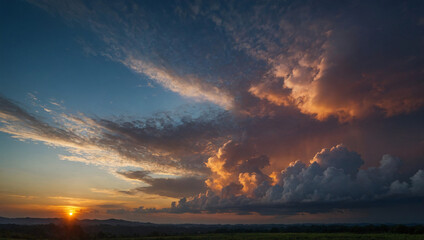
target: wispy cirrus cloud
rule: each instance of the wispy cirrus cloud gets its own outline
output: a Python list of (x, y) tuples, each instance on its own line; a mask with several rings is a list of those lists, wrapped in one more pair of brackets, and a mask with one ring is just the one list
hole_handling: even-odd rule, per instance
[(227, 124), (231, 122), (225, 121), (229, 116), (219, 111), (211, 111), (197, 118), (185, 117), (175, 119), (170, 115), (166, 114), (148, 119), (131, 122), (114, 122), (103, 119), (94, 119), (81, 115), (56, 114), (50, 119), (43, 121), (9, 100), (2, 97), (0, 103), (1, 131), (21, 140), (39, 141), (49, 145), (65, 148), (70, 154), (60, 156), (65, 160), (76, 161), (107, 166), (129, 166), (138, 167), (158, 173), (204, 175), (207, 171), (202, 162), (215, 148), (217, 144), (223, 141), (230, 133), (230, 125), (225, 126), (219, 121), (223, 121)]
[[(223, 84), (219, 82), (224, 80), (217, 76), (204, 74), (201, 70), (213, 68), (218, 72), (228, 71), (221, 61), (210, 53), (212, 43), (216, 43), (207, 36), (203, 36), (203, 30), (197, 26), (192, 25), (196, 30), (196, 40), (190, 48), (184, 43), (184, 39), (192, 39), (193, 31), (184, 31), (189, 21), (183, 20), (170, 23), (160, 17), (166, 13), (174, 14), (174, 8), (157, 8), (149, 10), (135, 4), (120, 3), (102, 4), (94, 7), (98, 10), (91, 9), (91, 5), (81, 1), (62, 3), (51, 1), (32, 2), (50, 13), (63, 17), (70, 24), (80, 24), (92, 30), (104, 44), (104, 48), (96, 49), (104, 56), (121, 63), (137, 73), (147, 76), (166, 88), (187, 97), (199, 100), (212, 102), (227, 109), (232, 109), (234, 102), (234, 96), (228, 91), (222, 88)], [(172, 46), (173, 50), (163, 52), (163, 49)], [(217, 52), (213, 55), (225, 55), (226, 53)], [(181, 57), (182, 51), (188, 57)], [(153, 18), (158, 24), (151, 23)], [(204, 60), (199, 61), (199, 54)], [(173, 28), (181, 30), (176, 33)], [(241, 56), (238, 61), (243, 61)], [(216, 39), (222, 43), (221, 39)], [(124, 13), (128, 11), (133, 13)]]

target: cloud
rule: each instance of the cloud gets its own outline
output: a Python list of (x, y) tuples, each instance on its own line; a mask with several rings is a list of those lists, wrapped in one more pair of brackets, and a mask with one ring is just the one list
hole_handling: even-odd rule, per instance
[(337, 145), (337, 146), (330, 149), (322, 149), (322, 151), (316, 154), (310, 163), (317, 162), (322, 168), (327, 168), (331, 166), (341, 169), (346, 173), (354, 176), (357, 172), (359, 168), (365, 162), (361, 159), (360, 155), (355, 152), (351, 152), (341, 145)]
[[(421, 169), (406, 182), (400, 182), (399, 177), (400, 162), (398, 158), (388, 155), (384, 155), (378, 167), (372, 167), (365, 169), (359, 169), (363, 162), (357, 153), (350, 151), (341, 145), (329, 149), (324, 149), (315, 155), (309, 166), (299, 161), (293, 162), (277, 176), (277, 182), (273, 183), (269, 178), (264, 178), (258, 181), (251, 181), (247, 184), (245, 177), (249, 178), (258, 171), (265, 163), (256, 160), (251, 166), (253, 170), (240, 174), (244, 177), (235, 178), (238, 174), (237, 170), (233, 174), (234, 181), (230, 181), (218, 191), (210, 191), (190, 199), (183, 198), (169, 208), (156, 210), (174, 213), (182, 213), (186, 212), (199, 213), (233, 212), (242, 214), (255, 212), (268, 215), (268, 214), (287, 215), (302, 213), (330, 212), (339, 209), (367, 208), (378, 203), (392, 205), (403, 204), (422, 200), (424, 175)], [(254, 194), (247, 194), (242, 191), (247, 185)], [(221, 148), (219, 156), (226, 156)], [(241, 166), (246, 164), (238, 161), (236, 165)], [(219, 180), (222, 176), (217, 176)]]
[[(0, 118), (2, 119), (0, 131), (8, 133), (19, 139), (29, 139), (37, 141), (48, 141), (49, 144), (54, 145), (62, 145), (66, 147), (71, 147), (78, 148), (86, 144), (85, 140), (76, 134), (74, 132), (48, 125), (47, 123), (41, 121), (27, 112), (11, 101), (5, 98), (0, 96)], [(91, 146), (87, 146), (88, 149)]]
[[(412, 187), (411, 185), (411, 190), (414, 194), (422, 196), (424, 195), (424, 171), (420, 169), (415, 175), (411, 177)], [(404, 182), (403, 184), (405, 184)]]
[(156, 213), (159, 211), (155, 208), (144, 208), (143, 206), (139, 206), (141, 207), (130, 209), (119, 208), (115, 209), (108, 209), (106, 212), (106, 213), (114, 215), (134, 214), (141, 214), (152, 213)]
[(131, 192), (138, 191), (143, 192), (149, 194), (154, 194), (162, 196), (177, 198), (185, 197), (189, 197), (197, 195), (206, 191), (206, 187), (205, 180), (197, 177), (192, 176), (188, 176), (173, 178), (154, 178), (150, 176), (151, 172), (141, 171), (129, 171), (125, 172), (120, 172), (120, 174), (128, 178), (133, 179), (139, 180), (149, 185), (150, 186), (144, 187), (138, 187)]
[(267, 156), (260, 155), (256, 155), (254, 148), (247, 143), (238, 143), (234, 141), (229, 141), (222, 146), (218, 151), (216, 155), (209, 158), (206, 164), (207, 167), (211, 169), (212, 173), (211, 177), (206, 182), (209, 188), (216, 191), (222, 191), (223, 196), (224, 195), (243, 193), (247, 195), (251, 195), (254, 188), (262, 182), (269, 179), (269, 177), (262, 173), (261, 169), (269, 165), (269, 160)]
[(279, 3), (253, 1), (247, 4), (230, 3), (221, 7), (218, 11), (211, 10), (204, 4), (204, 16), (216, 21), (217, 26), (221, 27), (233, 38), (235, 46), (256, 58), (267, 62), (264, 73), (260, 78), (250, 82), (249, 93), (260, 99), (282, 107), (295, 106), (302, 112), (322, 120), (330, 116), (336, 116), (342, 121), (354, 118), (362, 118), (374, 113), (384, 113), (386, 117), (418, 110), (423, 106), (424, 100), (420, 92), (423, 87), (421, 82), (423, 61), (422, 53), (423, 45), (421, 40), (422, 26), (418, 24), (421, 18), (422, 7), (418, 7), (413, 3), (392, 2), (383, 4), (377, 2), (371, 3), (344, 2), (334, 3), (295, 2)]
[[(6, 98), (0, 97), (0, 116), (1, 122), (0, 131), (10, 134), (14, 137), (23, 140), (39, 141), (52, 146), (64, 147), (71, 155), (61, 155), (63, 160), (80, 161), (89, 164), (96, 164), (114, 167), (129, 166), (139, 167), (154, 172), (180, 175), (186, 173), (205, 175), (208, 171), (202, 163), (215, 148), (216, 144), (220, 144), (232, 133), (230, 116), (222, 112), (211, 109), (206, 113), (195, 118), (188, 116), (172, 116), (166, 113), (143, 120), (114, 122), (109, 120), (89, 118), (83, 115), (76, 116), (53, 112), (50, 119), (42, 121)], [(221, 121), (226, 124), (221, 126)]]
[(227, 109), (231, 109), (233, 106), (233, 97), (227, 92), (202, 80), (197, 77), (188, 75), (184, 76), (179, 75), (171, 70), (157, 67), (132, 57), (128, 58), (122, 62), (131, 69), (138, 73), (144, 74), (150, 78), (156, 81), (164, 87), (180, 94), (184, 96), (196, 99), (210, 101)]

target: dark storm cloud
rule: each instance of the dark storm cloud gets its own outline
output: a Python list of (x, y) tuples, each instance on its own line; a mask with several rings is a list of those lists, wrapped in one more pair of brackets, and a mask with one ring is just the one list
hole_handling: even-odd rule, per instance
[(422, 39), (424, 28), (418, 24), (422, 13), (423, 7), (422, 3), (397, 1), (382, 6), (377, 2), (365, 5), (353, 4), (353, 9), (340, 19), (332, 32), (332, 36), (328, 40), (324, 62), (326, 66), (318, 80), (315, 104), (343, 111), (347, 114), (360, 117), (375, 111), (382, 111), (389, 116), (416, 110), (423, 106), (424, 98), (419, 92), (424, 87), (423, 82), (424, 75), (421, 69), (424, 64), (424, 43)]
[(422, 74), (424, 44), (423, 40), (424, 26), (420, 23), (424, 7), (422, 2), (414, 1), (357, 2), (353, 1), (321, 2), (310, 1), (302, 2), (279, 2), (266, 1), (249, 4), (235, 2), (226, 8), (224, 3), (221, 11), (209, 11), (206, 7), (204, 15), (213, 19), (220, 19), (218, 25), (223, 27), (233, 38), (236, 46), (256, 58), (266, 61), (269, 68), (263, 76), (250, 83), (249, 93), (278, 106), (295, 106), (304, 113), (310, 114), (319, 119), (334, 115), (343, 120), (362, 117), (377, 112), (382, 112), (389, 116), (416, 110), (423, 106), (424, 100), (419, 91), (423, 89)]

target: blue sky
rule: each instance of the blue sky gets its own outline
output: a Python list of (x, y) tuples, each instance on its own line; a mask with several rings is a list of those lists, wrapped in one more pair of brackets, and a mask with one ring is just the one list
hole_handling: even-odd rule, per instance
[(90, 41), (92, 45), (101, 44), (94, 35), (78, 26), (69, 27), (66, 23), (34, 6), (21, 1), (13, 2), (2, 1), (2, 16), (1, 57), (2, 91), (4, 95), (13, 99), (30, 100), (28, 94), (33, 94), (46, 102), (52, 99), (61, 102), (66, 103), (66, 107), (72, 110), (101, 115), (114, 115), (117, 111), (122, 114), (148, 116), (155, 112), (170, 110), (178, 106), (189, 103), (188, 99), (183, 99), (179, 95), (159, 87), (146, 77), (135, 74), (127, 68), (102, 56), (94, 56), (84, 50), (83, 41)]
[(0, 195), (0, 215), (10, 217), (20, 216), (59, 217), (73, 211), (78, 218), (117, 218), (156, 222), (253, 223), (342, 222), (424, 222), (415, 212), (423, 210), (421, 203), (424, 195), (423, 108), (424, 5), (419, 1), (356, 2), (352, 1), (289, 1), (285, 2), (265, 1), (158, 2), (116, 1), (47, 1), (0, 1)]

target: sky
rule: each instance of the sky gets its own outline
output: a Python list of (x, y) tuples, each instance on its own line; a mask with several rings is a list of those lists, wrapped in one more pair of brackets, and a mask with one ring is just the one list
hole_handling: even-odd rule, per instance
[(160, 223), (424, 223), (424, 1), (418, 1), (59, 1), (1, 1), (0, 6), (0, 217), (67, 217), (71, 211), (74, 218), (107, 219), (111, 218)]

